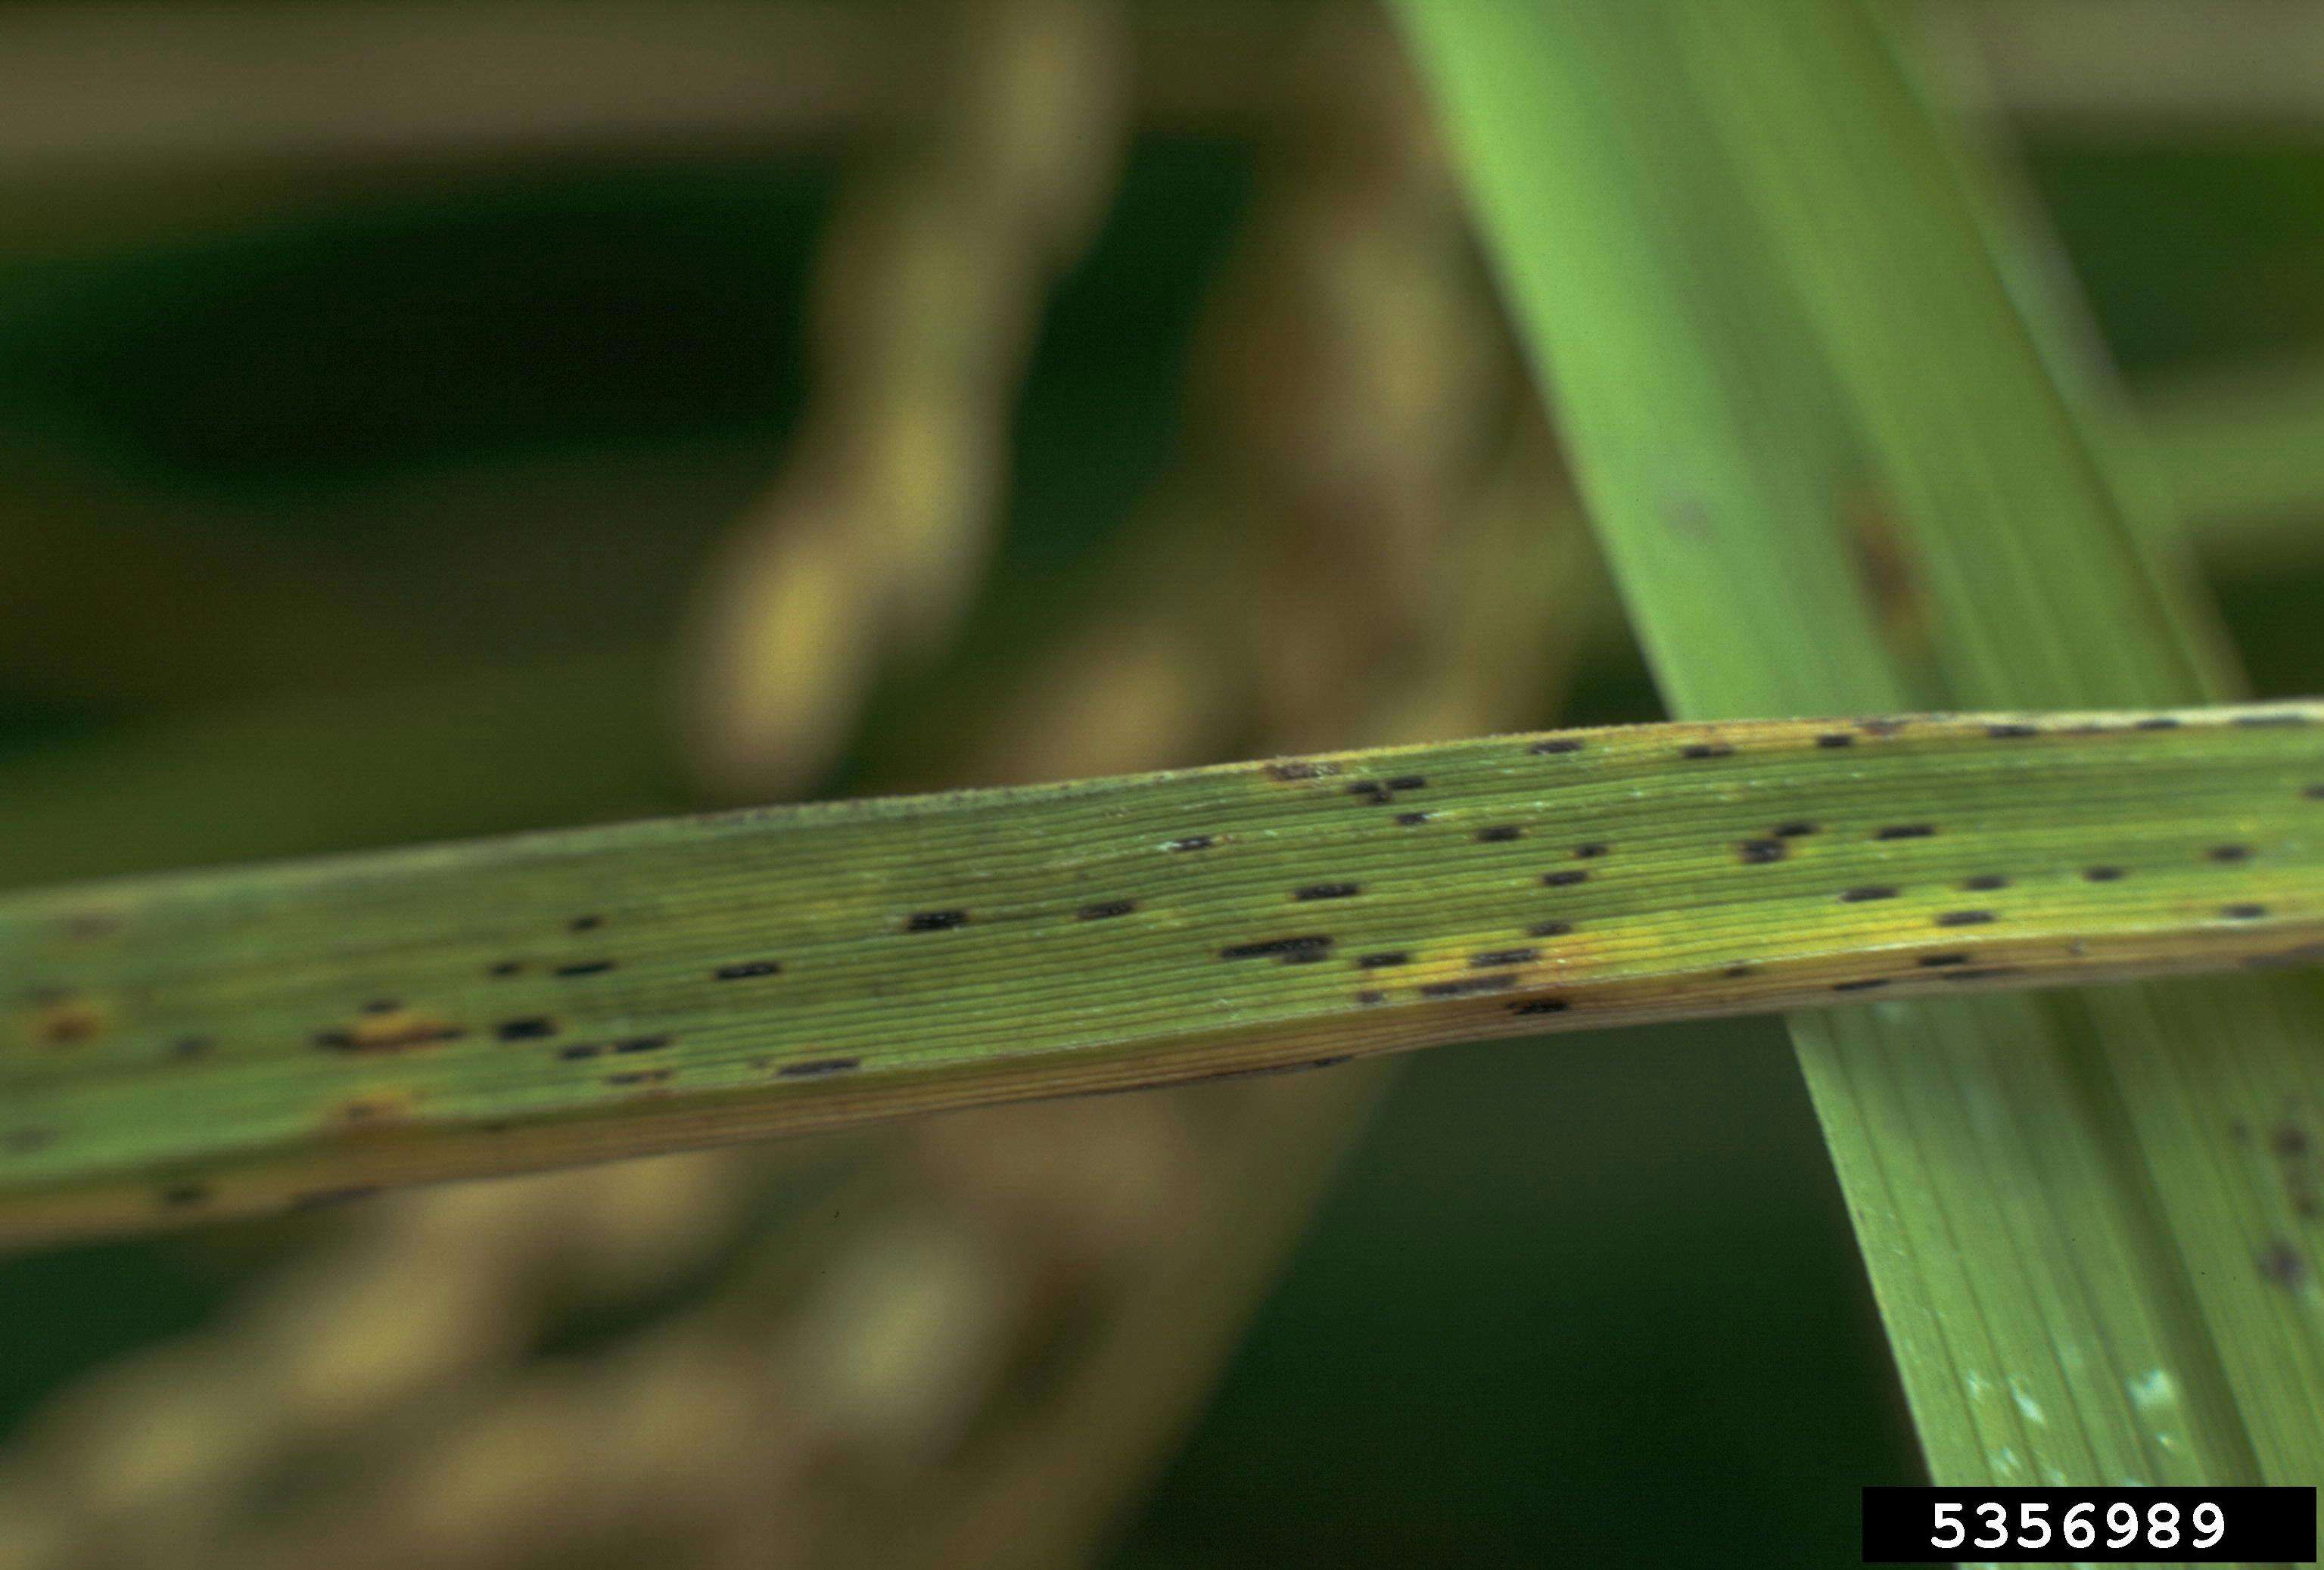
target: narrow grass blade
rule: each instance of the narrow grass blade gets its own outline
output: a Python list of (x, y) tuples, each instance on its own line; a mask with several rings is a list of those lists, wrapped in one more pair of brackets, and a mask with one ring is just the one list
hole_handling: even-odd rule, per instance
[(77, 887), (0, 899), (0, 974), (13, 1005), (0, 1027), (0, 1228), (36, 1231), (249, 1208), (371, 1184), (625, 1153), (955, 1105), (1148, 1085), (1503, 1033), (2087, 977), (2299, 959), (2324, 936), (2324, 705), (2243, 711), (1650, 727), (1498, 739), (1045, 787), (781, 809)]
[[(1493, 249), (1561, 412), (1617, 577), (1673, 706), (1695, 716), (1919, 703), (2187, 702), (2233, 689), (2199, 604), (2119, 494), (2111, 467), (1986, 252), (1959, 157), (1862, 8), (1836, 0), (1474, 7), (1414, 0), (1404, 10), (1438, 85)], [(2324, 1301), (2316, 1290), (2316, 1125), (2324, 1070), (2309, 992), (2249, 980), (1800, 1015), (1793, 1027), (1935, 1474), (1949, 1482), (2310, 1481), (2324, 1470)]]

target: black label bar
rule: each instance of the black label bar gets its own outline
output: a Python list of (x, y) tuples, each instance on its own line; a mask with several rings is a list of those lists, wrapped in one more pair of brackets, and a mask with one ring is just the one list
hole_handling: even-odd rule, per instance
[(1868, 1487), (1863, 1490), (1863, 1556), (1869, 1564), (1997, 1559), (2034, 1563), (2142, 1561), (2315, 1561), (2318, 1554), (2318, 1491), (2316, 1487), (2060, 1488)]

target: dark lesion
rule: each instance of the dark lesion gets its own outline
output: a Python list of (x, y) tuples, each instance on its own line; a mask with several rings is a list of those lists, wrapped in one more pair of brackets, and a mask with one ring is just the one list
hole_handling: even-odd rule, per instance
[(72, 993), (43, 992), (35, 1005), (30, 1034), (46, 1046), (63, 1048), (82, 1046), (104, 1035), (108, 1020), (105, 1010), (95, 1001)]
[(1469, 962), (1472, 969), (1489, 969), (1534, 963), (1540, 959), (1540, 950), (1529, 947), (1483, 951), (1471, 956)]
[(828, 1077), (853, 1071), (861, 1068), (861, 1059), (854, 1057), (828, 1057), (789, 1063), (779, 1066), (777, 1071), (779, 1077), (795, 1079)]
[(1333, 947), (1334, 940), (1327, 934), (1300, 934), (1230, 945), (1219, 950), (1219, 958), (1228, 960), (1276, 958), (1289, 961), (1300, 957), (1323, 955)]
[(1514, 989), (1518, 984), (1517, 977), (1507, 972), (1498, 972), (1473, 977), (1425, 984), (1416, 988), (1420, 996), (1429, 999), (1447, 999)]

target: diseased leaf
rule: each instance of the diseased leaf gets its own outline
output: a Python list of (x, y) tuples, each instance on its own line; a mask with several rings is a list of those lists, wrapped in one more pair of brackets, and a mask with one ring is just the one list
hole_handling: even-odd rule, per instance
[(1045, 787), (788, 808), (69, 888), (1, 899), (0, 1227), (23, 1234), (216, 1214), (392, 1182), (615, 1155), (971, 1103), (1149, 1085), (1489, 1035), (2146, 971), (2299, 960), (2324, 941), (2324, 705), (2249, 710), (1639, 727), (1495, 739)]

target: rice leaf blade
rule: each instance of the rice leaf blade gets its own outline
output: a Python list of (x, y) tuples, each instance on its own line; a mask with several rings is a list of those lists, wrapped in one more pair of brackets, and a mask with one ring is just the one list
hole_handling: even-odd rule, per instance
[(0, 914), (0, 1229), (26, 1234), (256, 1208), (371, 1183), (461, 1176), (1002, 1099), (1159, 1084), (1479, 1037), (1711, 1014), (2304, 959), (2324, 940), (2324, 704), (2154, 714), (2008, 715), (1635, 727), (1476, 740), (1042, 787), (756, 811), (7, 895)]

